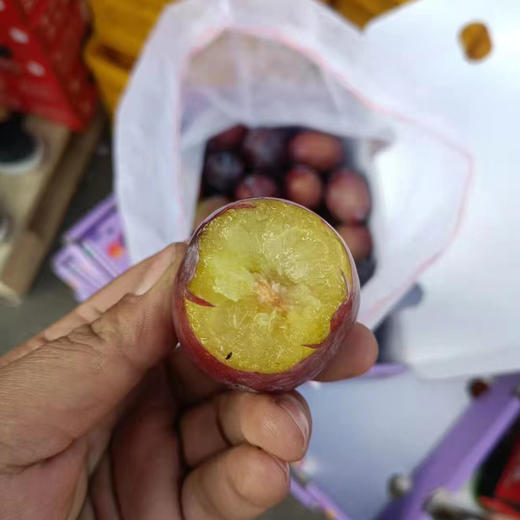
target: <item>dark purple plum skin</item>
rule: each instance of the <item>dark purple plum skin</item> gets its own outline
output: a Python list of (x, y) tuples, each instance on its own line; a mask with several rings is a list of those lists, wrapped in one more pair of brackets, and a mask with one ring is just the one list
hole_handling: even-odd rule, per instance
[[(231, 387), (260, 392), (283, 392), (291, 390), (320, 373), (334, 356), (347, 337), (355, 322), (359, 308), (360, 288), (354, 261), (344, 241), (337, 235), (348, 255), (352, 274), (352, 284), (345, 278), (347, 286), (347, 295), (343, 303), (339, 305), (330, 323), (330, 334), (321, 344), (313, 345), (315, 352), (286, 371), (280, 373), (270, 374), (237, 370), (221, 362), (207, 351), (193, 332), (188, 319), (185, 301), (194, 301), (198, 297), (189, 291), (188, 286), (195, 273), (199, 259), (198, 242), (207, 224), (214, 218), (232, 209), (253, 209), (256, 198), (234, 202), (217, 210), (199, 225), (191, 239), (185, 256), (178, 271), (174, 288), (172, 309), (175, 328), (183, 351), (198, 367), (215, 380)], [(302, 206), (282, 199), (281, 202), (294, 205), (310, 211)], [(321, 219), (326, 226), (333, 229), (325, 220)]]
[(259, 168), (266, 168), (268, 169), (279, 168), (285, 159), (286, 155), (286, 150), (287, 132), (283, 129), (259, 128), (249, 130), (242, 143), (242, 154), (248, 166), (254, 169)]
[(278, 195), (278, 187), (273, 179), (263, 174), (253, 174), (244, 178), (236, 188), (235, 195), (237, 199), (243, 199), (257, 197), (274, 197)]
[(337, 231), (342, 237), (349, 248), (356, 262), (357, 263), (369, 257), (372, 254), (373, 242), (371, 233), (367, 226), (353, 226), (341, 225), (336, 228)]
[(303, 164), (313, 168), (319, 171), (326, 171), (336, 168), (342, 161), (344, 157), (344, 153), (342, 141), (338, 137), (321, 132), (310, 130), (305, 130), (295, 136), (289, 144), (289, 156), (293, 162)]
[(316, 209), (321, 203), (323, 196), (323, 185), (319, 175), (312, 169), (306, 166), (298, 165), (288, 170), (285, 180), (285, 189), (287, 198), (310, 209)]
[(247, 128), (243, 125), (235, 125), (221, 132), (213, 137), (208, 143), (208, 148), (213, 151), (232, 150), (238, 148), (241, 144), (247, 132)]
[(349, 169), (341, 169), (334, 172), (329, 179), (325, 192), (325, 201), (328, 209), (333, 216), (341, 222), (348, 225), (359, 225), (365, 223), (370, 213), (372, 204), (370, 190), (367, 182), (364, 176), (355, 170)]
[(244, 165), (241, 159), (234, 153), (227, 151), (209, 152), (206, 158), (203, 175), (204, 179), (208, 186), (221, 193), (226, 194), (231, 192), (236, 184), (244, 173)]
[(371, 279), (375, 272), (377, 267), (376, 262), (372, 255), (367, 258), (356, 263), (356, 267), (357, 269), (360, 282), (360, 285), (363, 286)]

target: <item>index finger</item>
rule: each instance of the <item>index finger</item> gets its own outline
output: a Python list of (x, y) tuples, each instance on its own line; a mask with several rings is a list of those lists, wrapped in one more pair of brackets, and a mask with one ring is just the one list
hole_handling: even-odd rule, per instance
[(44, 344), (66, 335), (79, 326), (92, 322), (129, 293), (140, 294), (152, 287), (159, 279), (169, 265), (175, 262), (180, 263), (185, 251), (186, 246), (182, 243), (174, 243), (152, 256), (135, 265), (103, 288), (68, 314), (35, 336), (23, 343), (0, 358), (0, 367), (6, 365), (19, 358), (24, 356)]

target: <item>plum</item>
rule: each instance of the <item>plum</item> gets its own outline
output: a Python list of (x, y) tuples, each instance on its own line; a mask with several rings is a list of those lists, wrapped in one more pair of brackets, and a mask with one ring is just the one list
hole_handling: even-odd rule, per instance
[(208, 186), (223, 194), (230, 193), (239, 179), (241, 178), (244, 172), (244, 165), (240, 158), (234, 153), (227, 151), (212, 152), (207, 154), (203, 173), (203, 177)]
[(371, 233), (366, 226), (353, 226), (341, 225), (336, 228), (336, 230), (346, 243), (353, 257), (356, 262), (363, 260), (371, 254), (373, 245)]
[(320, 176), (312, 169), (305, 166), (294, 166), (287, 174), (285, 180), (285, 187), (287, 197), (294, 202), (301, 204), (311, 209), (317, 208), (321, 204), (323, 193), (323, 186)]
[(273, 179), (263, 174), (253, 174), (244, 178), (236, 188), (235, 191), (235, 197), (238, 199), (242, 199), (256, 197), (274, 197), (278, 195), (278, 187)]
[(243, 125), (235, 125), (214, 136), (209, 142), (208, 146), (210, 150), (232, 150), (238, 148), (241, 144), (247, 132), (247, 128)]
[(342, 169), (333, 173), (329, 180), (326, 189), (325, 197), (326, 205), (332, 216), (345, 224), (354, 225), (364, 223), (368, 217), (371, 209), (371, 198), (368, 185), (363, 175), (351, 169)]
[(376, 261), (372, 255), (356, 263), (356, 266), (361, 286), (365, 285), (372, 277), (376, 269)]
[(289, 144), (289, 157), (294, 162), (306, 165), (320, 171), (325, 171), (334, 169), (340, 164), (343, 158), (344, 152), (342, 143), (340, 139), (332, 135), (316, 131), (302, 131), (292, 139)]
[(173, 319), (182, 349), (200, 368), (216, 380), (236, 388), (275, 392), (289, 390), (320, 373), (345, 340), (356, 319), (359, 305), (359, 283), (353, 258), (336, 231), (320, 217), (302, 206), (279, 199), (256, 198), (232, 203), (215, 212), (200, 225), (192, 238), (177, 274), (173, 297)]
[(248, 131), (242, 143), (242, 153), (246, 163), (253, 169), (276, 168), (284, 161), (286, 153), (287, 132), (283, 129), (279, 128), (256, 128)]
[(194, 221), (194, 229), (207, 217), (212, 213), (221, 207), (229, 203), (230, 201), (228, 198), (220, 195), (214, 195), (201, 200), (199, 202), (196, 207)]

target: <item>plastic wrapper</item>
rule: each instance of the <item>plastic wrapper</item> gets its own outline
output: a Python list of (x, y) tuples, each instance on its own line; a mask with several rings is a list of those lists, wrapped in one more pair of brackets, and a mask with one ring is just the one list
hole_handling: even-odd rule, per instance
[(413, 88), (400, 69), (377, 78), (377, 62), (385, 59), (385, 51), (368, 45), (360, 33), (327, 8), (311, 0), (299, 0), (296, 8), (292, 0), (231, 0), (213, 1), (190, 0), (167, 7), (145, 46), (120, 105), (116, 125), (117, 194), (132, 262), (138, 261), (176, 240), (189, 238), (199, 188), (204, 145), (210, 136), (236, 123), (257, 126), (302, 125), (357, 140), (359, 160), (373, 165), (367, 172), (373, 193), (374, 205), (371, 220), (377, 263), (375, 274), (363, 288), (359, 320), (374, 327), (410, 287), (425, 268), (437, 258), (455, 236), (471, 175), (469, 158), (462, 149), (429, 128), (428, 120), (412, 120), (392, 107), (404, 107)]

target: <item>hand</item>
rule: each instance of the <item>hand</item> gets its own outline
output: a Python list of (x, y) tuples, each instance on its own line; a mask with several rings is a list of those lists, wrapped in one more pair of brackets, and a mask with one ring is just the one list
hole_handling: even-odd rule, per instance
[[(0, 517), (4, 520), (90, 519), (105, 520), (251, 520), (281, 500), (289, 490), (288, 462), (302, 459), (309, 441), (312, 420), (306, 403), (298, 393), (270, 395), (228, 391), (200, 372), (175, 346), (177, 342), (171, 316), (172, 284), (186, 246), (176, 243), (133, 268), (46, 331), (0, 358)], [(365, 371), (375, 360), (377, 348), (371, 332), (357, 324), (337, 358), (319, 377), (323, 382), (353, 376)]]

